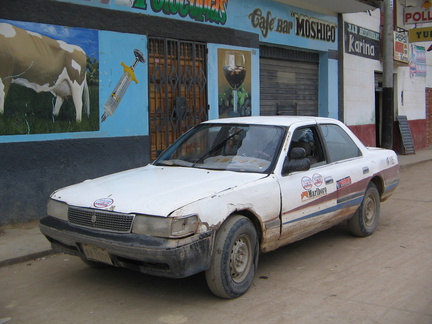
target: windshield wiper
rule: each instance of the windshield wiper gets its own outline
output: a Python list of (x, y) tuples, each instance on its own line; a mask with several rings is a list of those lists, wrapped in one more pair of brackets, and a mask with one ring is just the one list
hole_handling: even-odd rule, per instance
[(174, 160), (163, 160), (161, 161), (157, 164), (155, 165), (174, 166), (189, 167), (193, 165), (193, 163), (192, 162), (176, 159), (172, 159)]
[(191, 166), (194, 167), (199, 163), (205, 158), (212, 153), (216, 151), (225, 145), (227, 141), (244, 131), (244, 129), (240, 129), (240, 130), (232, 134), (223, 140), (208, 151), (197, 159), (197, 161)]

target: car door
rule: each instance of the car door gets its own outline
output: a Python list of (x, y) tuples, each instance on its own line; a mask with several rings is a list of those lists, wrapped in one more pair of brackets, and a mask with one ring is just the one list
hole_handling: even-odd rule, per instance
[(339, 221), (353, 214), (360, 204), (363, 198), (367, 186), (371, 176), (371, 171), (368, 162), (363, 156), (362, 152), (349, 135), (343, 128), (335, 124), (328, 123), (319, 125), (319, 129), (327, 152), (327, 158), (336, 186), (336, 208), (334, 218)]
[(289, 141), (289, 153), (293, 147), (301, 147), (305, 149), (306, 156), (311, 162), (311, 166), (309, 170), (305, 171), (295, 172), (288, 174), (282, 174), (280, 178), (281, 200), (281, 245), (296, 241), (328, 227), (335, 210), (336, 204), (336, 197), (335, 166), (329, 165), (327, 155), (323, 143), (321, 131), (316, 124), (304, 123), (290, 127), (291, 138)]

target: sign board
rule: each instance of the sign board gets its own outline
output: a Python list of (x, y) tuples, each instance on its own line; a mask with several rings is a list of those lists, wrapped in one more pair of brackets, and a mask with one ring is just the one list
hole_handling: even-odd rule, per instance
[(408, 37), (408, 33), (406, 33), (394, 32), (394, 60), (397, 61), (409, 64), (409, 54)]
[(426, 77), (427, 70), (426, 57), (426, 52), (425, 47), (412, 44), (411, 45), (411, 54), (409, 66), (410, 66), (410, 76), (411, 78), (416, 77)]
[(411, 42), (415, 42), (432, 41), (432, 27), (428, 27), (424, 28), (416, 28), (409, 30), (409, 41)]
[(359, 56), (371, 59), (380, 60), (380, 33), (346, 22), (344, 23), (345, 39), (345, 52), (350, 54)]
[(432, 22), (432, 13), (430, 9), (426, 9), (423, 7), (408, 7), (404, 9), (404, 25), (411, 24), (431, 22)]

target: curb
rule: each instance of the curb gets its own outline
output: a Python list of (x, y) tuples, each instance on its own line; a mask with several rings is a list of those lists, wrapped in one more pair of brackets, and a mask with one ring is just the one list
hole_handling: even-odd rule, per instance
[(51, 249), (50, 250), (40, 251), (42, 252), (37, 252), (22, 256), (1, 261), (0, 262), (0, 267), (3, 267), (13, 265), (19, 263), (25, 262), (48, 256), (56, 253), (58, 253)]
[(432, 161), (432, 157), (431, 159), (427, 159), (419, 161), (406, 164), (402, 165), (400, 165), (400, 169), (406, 168), (409, 167), (418, 165), (423, 163)]

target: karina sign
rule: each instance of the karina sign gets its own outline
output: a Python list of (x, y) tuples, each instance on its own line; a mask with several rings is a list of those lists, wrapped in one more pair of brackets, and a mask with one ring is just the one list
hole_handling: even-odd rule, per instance
[(345, 29), (345, 52), (351, 54), (367, 58), (378, 60), (380, 59), (380, 33), (355, 25), (347, 22), (346, 21), (344, 25)]

